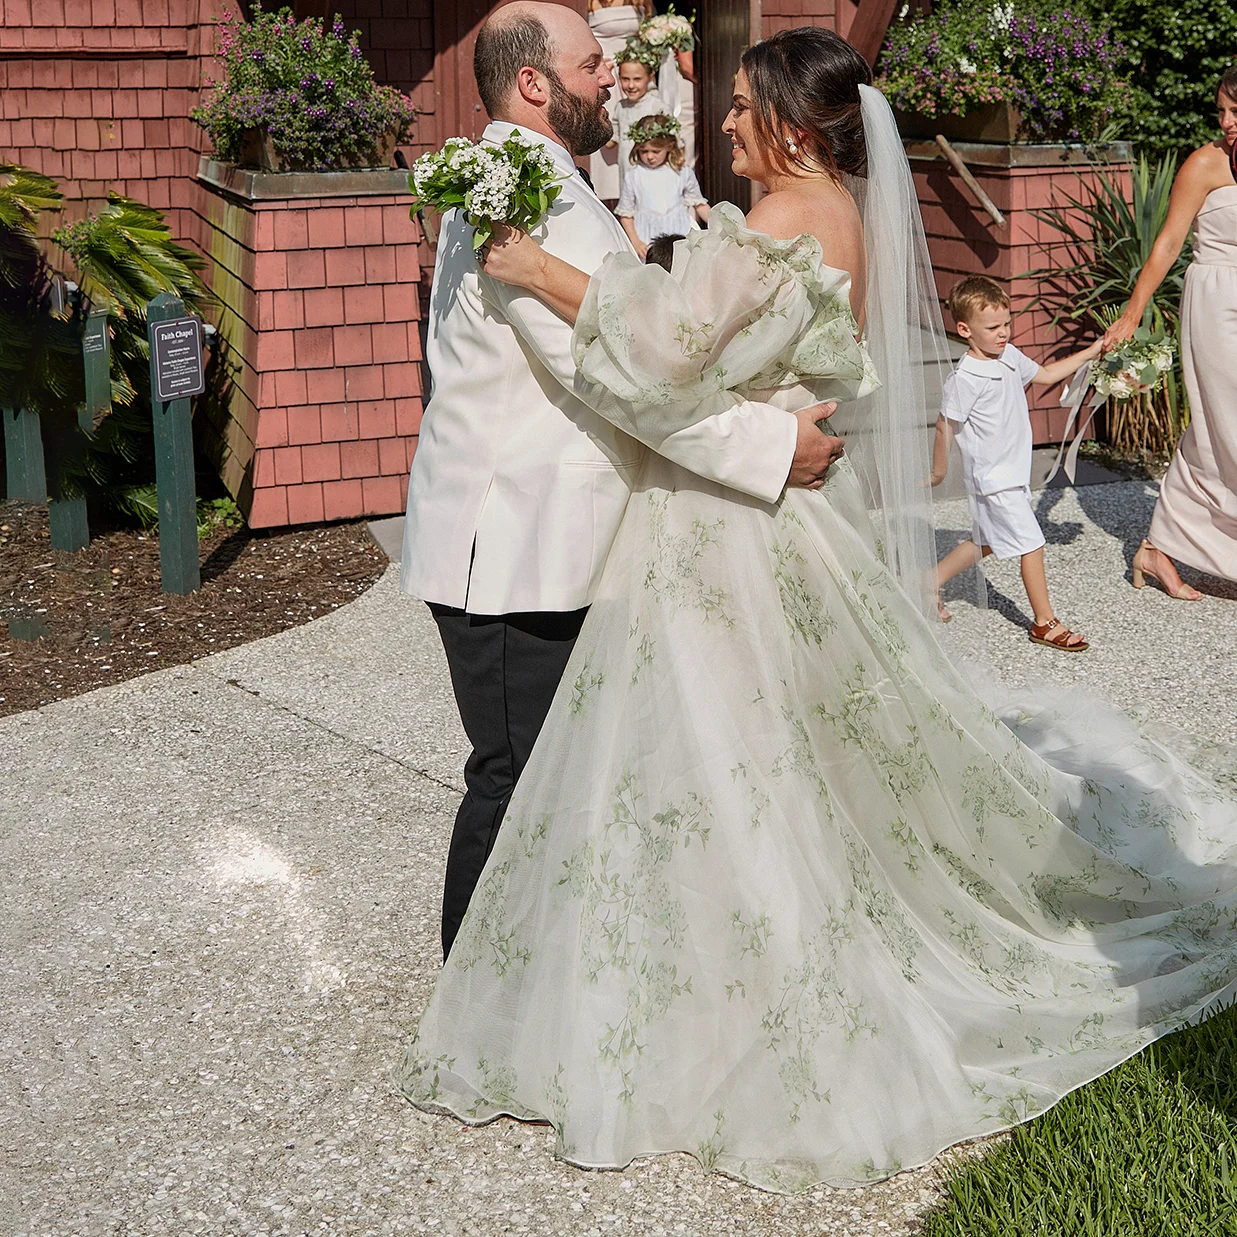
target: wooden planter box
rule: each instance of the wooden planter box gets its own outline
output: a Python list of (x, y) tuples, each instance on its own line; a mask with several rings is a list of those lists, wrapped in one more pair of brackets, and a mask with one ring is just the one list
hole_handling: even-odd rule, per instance
[(422, 416), (418, 228), (410, 219), (407, 172), (393, 170), (269, 173), (245, 170), (203, 158), (197, 178), (206, 191), (206, 235), (211, 287), (221, 302), (220, 327), (233, 377), (230, 404), (201, 434), (202, 446), (254, 528), (399, 513), (405, 508), (408, 472)]
[[(235, 165), (238, 169), (280, 173), (303, 169), (295, 169), (278, 154), (268, 132), (263, 128), (253, 128), (242, 131), (240, 152)], [(348, 170), (389, 169), (396, 144), (394, 134), (386, 134), (378, 143), (377, 164), (355, 164)]]
[(960, 115), (941, 114), (933, 118), (914, 112), (894, 111), (900, 133), (907, 139), (933, 140), (938, 133), (951, 142), (986, 142), (1009, 144), (1017, 141), (1022, 122), (1021, 114), (1006, 100)]
[[(1013, 343), (1041, 363), (1085, 346), (1095, 335), (1071, 336), (1065, 324), (1053, 326), (1047, 310), (1027, 308), (1039, 289), (1037, 281), (1026, 277), (1029, 270), (1067, 264), (1064, 238), (1049, 225), (1036, 218), (1034, 212), (1053, 206), (1068, 213), (1067, 197), (1087, 199), (1086, 187), (1096, 185), (1098, 171), (1126, 184), (1132, 156), (1128, 143), (1116, 143), (1101, 149), (1055, 144), (1007, 144), (958, 142), (953, 145), (983, 189), (1007, 218), (1008, 228), (999, 230), (947, 162), (934, 141), (906, 141), (947, 330), (954, 327), (943, 301), (952, 284), (967, 274), (986, 274), (999, 282), (1011, 296), (1015, 313)], [(1060, 386), (1028, 388), (1036, 444), (1060, 442), (1067, 413), (1059, 405)]]

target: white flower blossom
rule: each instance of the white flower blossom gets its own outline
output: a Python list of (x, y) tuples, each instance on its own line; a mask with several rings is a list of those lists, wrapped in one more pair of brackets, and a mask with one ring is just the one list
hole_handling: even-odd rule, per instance
[(975, 75), (977, 72), (977, 65), (964, 56), (960, 56), (958, 66), (961, 72), (966, 75)]

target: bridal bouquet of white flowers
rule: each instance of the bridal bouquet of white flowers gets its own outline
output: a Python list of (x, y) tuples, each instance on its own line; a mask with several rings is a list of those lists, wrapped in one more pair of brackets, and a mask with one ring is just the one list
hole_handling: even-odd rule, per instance
[(1103, 355), (1093, 367), (1093, 379), (1097, 393), (1102, 397), (1125, 400), (1154, 391), (1172, 367), (1175, 356), (1175, 346), (1162, 329), (1151, 330), (1141, 325), (1131, 338)]
[(460, 136), (449, 139), (441, 150), (418, 157), (409, 174), (409, 186), (415, 197), (410, 213), (414, 214), (427, 206), (438, 211), (461, 209), (474, 229), (473, 248), (478, 249), (491, 238), (498, 223), (529, 231), (542, 218), (561, 192), (562, 177), (544, 146), (530, 142), (515, 129), (503, 143), (480, 145)]
[(673, 51), (689, 51), (695, 48), (695, 37), (693, 29), (694, 13), (692, 21), (674, 13), (674, 5), (668, 5), (666, 14), (652, 17), (641, 23), (639, 34), (641, 40), (663, 54)]

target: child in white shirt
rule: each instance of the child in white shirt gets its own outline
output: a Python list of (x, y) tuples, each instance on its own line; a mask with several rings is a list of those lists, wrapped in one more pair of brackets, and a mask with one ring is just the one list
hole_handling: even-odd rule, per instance
[(660, 57), (655, 51), (634, 37), (615, 57), (617, 87), (621, 96), (612, 109), (614, 135), (611, 145), (617, 145), (617, 163), (620, 192), (630, 171), (633, 142), (630, 135), (633, 126), (645, 117), (666, 112), (666, 104), (653, 83)]
[[(964, 481), (973, 522), (973, 539), (962, 543), (940, 561), (937, 571), (937, 589), (982, 557), (994, 553), (999, 560), (1020, 556), (1022, 578), (1034, 616), (1030, 640), (1067, 652), (1084, 652), (1090, 644), (1055, 618), (1048, 594), (1044, 565), (1044, 538), (1031, 505), (1030, 479), (1032, 438), (1025, 386), (1030, 383), (1049, 385), (1063, 381), (1100, 353), (1102, 340), (1068, 357), (1041, 367), (1011, 344), (1011, 301), (1002, 288), (987, 276), (970, 276), (955, 284), (946, 300), (960, 337), (971, 346), (946, 382), (935, 442), (932, 485), (940, 484), (947, 472), (950, 438), (956, 438), (964, 468)], [(938, 600), (938, 609), (943, 622), (951, 617)]]
[(667, 115), (652, 115), (640, 120), (631, 130), (633, 142), (631, 161), (615, 212), (641, 259), (645, 258), (648, 244), (661, 235), (685, 235), (693, 225), (693, 217), (707, 223), (709, 208), (694, 172), (685, 165), (685, 154), (678, 139), (679, 121)]

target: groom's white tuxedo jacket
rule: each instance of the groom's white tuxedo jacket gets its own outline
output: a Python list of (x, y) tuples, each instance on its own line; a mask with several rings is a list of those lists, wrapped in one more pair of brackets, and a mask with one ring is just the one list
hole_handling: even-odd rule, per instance
[[(472, 230), (458, 211), (444, 218), (432, 287), (427, 352), (433, 383), (411, 471), (403, 551), (402, 588), (413, 596), (480, 614), (573, 610), (590, 604), (646, 447), (606, 421), (578, 391), (570, 346), (572, 327), (534, 296), (482, 274), (471, 248)], [(767, 404), (747, 403), (672, 435), (658, 448), (662, 454), (695, 473), (772, 503), (782, 493), (794, 452), (798, 425), (792, 416)], [(623, 228), (577, 174), (569, 151), (527, 130), (526, 137), (544, 143), (565, 177), (561, 195), (535, 234), (548, 251), (591, 273), (613, 252), (631, 250)], [(492, 121), (482, 139), (501, 143), (516, 126)]]

